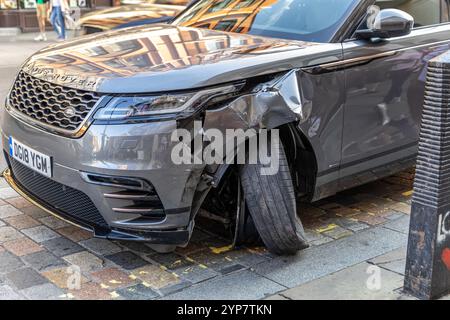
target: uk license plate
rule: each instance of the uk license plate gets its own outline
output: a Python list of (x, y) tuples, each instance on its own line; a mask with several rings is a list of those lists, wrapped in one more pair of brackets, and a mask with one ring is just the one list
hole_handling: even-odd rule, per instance
[(16, 140), (11, 136), (9, 138), (9, 150), (10, 156), (24, 165), (29, 168), (43, 175), (48, 177), (52, 177), (52, 161), (51, 157), (40, 152), (34, 149), (27, 146)]

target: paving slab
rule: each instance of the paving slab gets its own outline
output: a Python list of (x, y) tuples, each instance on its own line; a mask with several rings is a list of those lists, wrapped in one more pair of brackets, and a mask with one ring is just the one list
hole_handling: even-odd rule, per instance
[(73, 270), (70, 269), (66, 267), (59, 267), (61, 268), (56, 268), (42, 272), (42, 275), (45, 276), (45, 277), (59, 288), (68, 289), (69, 285), (73, 285), (75, 280), (75, 281), (79, 280), (81, 285), (90, 281), (86, 278), (82, 274), (79, 279), (75, 279), (74, 280), (73, 274), (74, 276)]
[(25, 266), (24, 265), (20, 259), (14, 255), (6, 251), (2, 251), (4, 252), (0, 252), (0, 273), (8, 273), (17, 269), (23, 266)]
[(11, 227), (7, 226), (2, 226), (4, 227), (0, 227), (0, 243), (8, 242), (14, 240), (24, 237), (24, 235), (15, 229)]
[(20, 290), (43, 284), (48, 283), (47, 279), (34, 270), (30, 268), (25, 268), (17, 270), (8, 273), (7, 276), (8, 280), (19, 290)]
[[(281, 293), (283, 296), (293, 300), (388, 300), (398, 299), (401, 295), (394, 290), (401, 288), (403, 284), (403, 276), (393, 272), (379, 268), (378, 271), (371, 270), (374, 266), (365, 262), (342, 270), (335, 273), (288, 290)], [(380, 279), (372, 280), (375, 271)]]
[(234, 272), (246, 269), (246, 267), (240, 264), (234, 264), (225, 267), (219, 270), (219, 273), (223, 275), (229, 274)]
[(195, 265), (190, 266), (185, 268), (181, 268), (174, 271), (176, 274), (182, 278), (187, 280), (192, 283), (199, 283), (216, 277), (219, 276), (219, 273), (210, 268), (206, 268), (206, 269), (200, 266), (196, 265)]
[(174, 273), (165, 270), (159, 266), (153, 265), (147, 265), (134, 270), (131, 274), (131, 279), (139, 279), (143, 284), (152, 288), (153, 289), (159, 289), (177, 284), (181, 282), (178, 276)]
[(369, 228), (369, 225), (365, 224), (351, 218), (339, 218), (341, 219), (336, 219), (335, 223), (346, 229), (350, 230), (354, 232), (358, 232), (366, 229)]
[(386, 228), (396, 231), (406, 234), (410, 233), (409, 232), (410, 221), (410, 217), (408, 216), (404, 216), (400, 218), (393, 221), (391, 221), (383, 225)]
[(155, 261), (157, 263), (162, 265), (166, 268), (172, 270), (174, 270), (182, 268), (186, 268), (194, 264), (193, 263), (193, 262), (188, 260), (181, 256), (176, 253), (170, 253), (166, 254), (160, 254), (150, 255), (151, 260)]
[(62, 237), (52, 239), (48, 240), (41, 243), (46, 249), (56, 256), (59, 257), (70, 255), (84, 250), (85, 249), (76, 243), (66, 238)]
[(110, 255), (106, 256), (106, 258), (126, 270), (131, 270), (139, 268), (147, 265), (149, 263), (148, 262), (144, 260), (137, 255), (129, 251), (123, 251)]
[(45, 226), (38, 226), (36, 227), (27, 229), (23, 229), (22, 232), (36, 242), (40, 243), (48, 240), (60, 237), (61, 236), (49, 228)]
[(389, 220), (393, 221), (398, 219), (404, 217), (405, 214), (394, 211), (390, 213), (385, 217)]
[(131, 285), (136, 282), (130, 276), (130, 275), (116, 268), (109, 268), (91, 273), (91, 277), (96, 281), (109, 289), (115, 289)]
[(76, 298), (74, 299), (81, 300), (109, 300), (113, 299), (113, 295), (111, 295), (111, 293), (105, 289), (100, 286), (102, 285), (95, 283), (89, 282), (81, 285), (81, 288), (78, 290), (70, 290), (70, 294)]
[(0, 199), (4, 199), (15, 198), (19, 196), (19, 194), (13, 190), (13, 189), (9, 187), (4, 187), (6, 188), (0, 188)]
[(398, 249), (378, 257), (369, 260), (369, 263), (376, 265), (382, 268), (399, 274), (404, 275), (405, 271), (406, 263), (407, 247), (402, 248)]
[(184, 290), (192, 285), (192, 283), (188, 281), (180, 281), (178, 283), (161, 288), (158, 291), (164, 296)]
[(45, 216), (47, 217), (40, 218), (39, 221), (43, 224), (52, 229), (57, 229), (69, 226), (71, 225), (66, 222), (53, 216)]
[(258, 250), (254, 250), (246, 248), (243, 248), (239, 250), (232, 250), (226, 253), (226, 257), (232, 259), (236, 264), (240, 264), (245, 266), (250, 267), (269, 260), (267, 253), (264, 247), (263, 251), (259, 252)]
[(36, 220), (30, 216), (29, 216), (25, 214), (21, 214), (21, 215), (14, 216), (6, 218), (3, 220), (13, 227), (19, 230), (32, 228), (40, 225), (41, 223)]
[(44, 217), (49, 216), (49, 213), (35, 206), (30, 206), (32, 207), (26, 207), (21, 209), (20, 211), (29, 216), (35, 218), (33, 219), (38, 219)]
[(44, 248), (28, 238), (24, 237), (19, 239), (3, 243), (3, 247), (12, 253), (17, 256), (23, 256), (44, 250)]
[(73, 265), (77, 266), (82, 270), (80, 271), (87, 272), (94, 271), (94, 270), (102, 268), (104, 265), (104, 261), (98, 257), (89, 252), (85, 251), (81, 251), (83, 252), (80, 252), (63, 257), (64, 260)]
[(77, 242), (88, 239), (92, 238), (92, 233), (77, 227), (73, 226), (66, 226), (68, 227), (61, 228), (56, 230), (58, 233), (67, 238), (75, 242)]
[(23, 300), (24, 298), (24, 297), (18, 294), (14, 289), (7, 285), (0, 285), (0, 300)]
[(145, 286), (143, 284), (139, 284), (126, 288), (115, 291), (123, 298), (129, 300), (150, 300), (160, 296), (159, 295), (156, 291), (155, 291), (150, 288)]
[(202, 249), (204, 250), (197, 251), (193, 253), (188, 255), (187, 259), (197, 264), (206, 268), (210, 268), (214, 270), (219, 272), (223, 269), (231, 266), (236, 264), (236, 262), (225, 254), (218, 254), (214, 253), (209, 249)]
[[(30, 202), (22, 197), (18, 197), (14, 198), (10, 198), (5, 201), (7, 202), (15, 207), (15, 208), (20, 209), (33, 206)], [(0, 205), (2, 204), (0, 201)]]
[(10, 217), (22, 215), (23, 213), (17, 209), (13, 206), (8, 204), (9, 205), (6, 205), (0, 206), (0, 218), (2, 219)]
[(154, 255), (158, 253), (152, 249), (144, 243), (140, 242), (131, 241), (125, 242), (127, 241), (117, 241), (116, 244), (124, 248), (126, 248), (132, 251), (140, 256), (150, 255)]
[(174, 300), (181, 299), (204, 300), (210, 299), (213, 300), (230, 300), (234, 299), (239, 300), (246, 300), (261, 299), (285, 289), (286, 288), (249, 270), (238, 272), (195, 285), (182, 291), (163, 298)]
[(399, 248), (405, 246), (407, 242), (407, 235), (381, 227), (377, 227), (352, 236), (316, 247), (309, 248), (292, 257), (278, 257), (270, 261), (262, 263), (254, 267), (256, 273), (285, 286), (291, 288), (335, 272)]
[(51, 253), (47, 251), (42, 251), (36, 253), (30, 254), (23, 257), (22, 258), (23, 261), (30, 266), (39, 271), (42, 271), (51, 268), (66, 266), (67, 264), (65, 261), (57, 257)]
[(26, 297), (31, 300), (55, 300), (60, 299), (60, 298), (64, 293), (65, 292), (53, 284), (49, 283), (45, 283), (47, 284), (38, 285), (25, 289), (24, 289), (19, 292)]
[(92, 239), (84, 240), (79, 242), (82, 246), (91, 251), (99, 255), (109, 255), (117, 253), (123, 250), (117, 245), (110, 241), (102, 239), (94, 238), (90, 238)]

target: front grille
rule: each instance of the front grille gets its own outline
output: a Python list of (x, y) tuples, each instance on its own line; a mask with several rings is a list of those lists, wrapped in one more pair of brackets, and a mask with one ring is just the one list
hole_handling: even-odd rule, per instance
[(54, 209), (75, 220), (93, 227), (108, 228), (107, 224), (93, 203), (87, 195), (80, 191), (59, 183), (40, 174), (28, 168), (12, 158), (8, 157), (11, 168), (12, 174), (16, 182), (31, 195), (47, 206)]
[(55, 128), (74, 132), (78, 130), (84, 120), (100, 98), (99, 94), (91, 92), (68, 88), (50, 83), (31, 76), (21, 70), (14, 84), (9, 97), (9, 106), (13, 108), (17, 111), (37, 121)]

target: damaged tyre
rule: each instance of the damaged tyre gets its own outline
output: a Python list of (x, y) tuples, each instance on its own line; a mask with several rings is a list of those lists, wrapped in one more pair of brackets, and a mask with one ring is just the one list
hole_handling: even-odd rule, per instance
[(244, 195), (248, 209), (262, 240), (271, 253), (282, 255), (292, 255), (299, 251), (308, 247), (303, 227), (301, 222), (297, 215), (295, 192), (287, 159), (283, 146), (280, 144), (277, 151), (279, 155), (279, 170), (274, 175), (263, 175), (262, 171), (265, 167), (258, 159), (258, 164), (251, 164), (243, 165), (240, 170), (241, 180)]

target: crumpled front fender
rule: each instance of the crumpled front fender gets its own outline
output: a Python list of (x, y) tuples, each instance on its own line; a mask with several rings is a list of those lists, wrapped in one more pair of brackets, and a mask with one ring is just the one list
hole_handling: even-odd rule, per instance
[(243, 95), (219, 109), (209, 110), (206, 113), (204, 129), (218, 129), (224, 133), (229, 129), (272, 129), (288, 123), (305, 120), (311, 112), (310, 108), (305, 110), (302, 104), (302, 99), (296, 70), (292, 70), (279, 78), (266, 84), (260, 85), (253, 92)]

